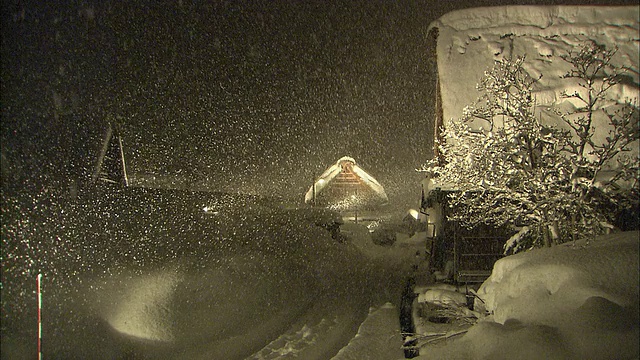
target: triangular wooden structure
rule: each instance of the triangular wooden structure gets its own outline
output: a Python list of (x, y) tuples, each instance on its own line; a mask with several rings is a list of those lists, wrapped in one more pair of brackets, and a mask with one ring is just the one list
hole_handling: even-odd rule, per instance
[(109, 123), (104, 135), (102, 144), (93, 174), (91, 179), (92, 183), (101, 182), (121, 184), (128, 187), (128, 180), (126, 163), (123, 148), (122, 139), (116, 126)]

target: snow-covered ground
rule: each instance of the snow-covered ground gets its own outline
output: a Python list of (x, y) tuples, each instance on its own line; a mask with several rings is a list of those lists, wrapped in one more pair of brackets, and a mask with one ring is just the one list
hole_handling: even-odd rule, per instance
[(377, 308), (372, 307), (367, 317), (360, 327), (358, 333), (332, 360), (362, 360), (369, 359), (373, 360), (396, 359), (402, 359), (404, 354), (399, 344), (403, 343), (399, 325), (397, 308), (390, 303)]
[[(45, 358), (82, 358), (257, 359), (290, 358), (327, 359), (341, 352), (343, 358), (357, 358), (364, 352), (362, 342), (371, 335), (375, 342), (392, 332), (396, 337), (388, 341), (396, 353), (402, 353), (397, 311), (393, 304), (397, 304), (415, 257), (415, 250), (382, 247), (373, 244), (367, 228), (359, 224), (345, 224), (345, 241), (335, 240), (322, 224), (334, 220), (334, 213), (309, 209), (283, 209), (271, 207), (222, 206), (197, 217), (190, 209), (202, 211), (201, 204), (189, 198), (167, 200), (162, 193), (152, 192), (155, 207), (146, 209), (146, 216), (134, 219), (128, 211), (137, 211), (148, 202), (146, 196), (136, 200), (132, 210), (109, 205), (104, 209), (91, 201), (91, 206), (40, 208), (44, 217), (56, 220), (49, 222), (24, 218), (21, 205), (3, 207), (3, 262), (2, 297), (2, 359), (31, 359), (37, 357), (35, 270), (42, 272), (43, 354)], [(102, 210), (118, 215), (112, 219), (102, 215)], [(159, 205), (173, 200), (176, 205), (164, 208)], [(349, 344), (359, 330), (361, 335)]]
[[(104, 215), (78, 209), (81, 224), (68, 221), (66, 215), (56, 214), (45, 219), (25, 219), (22, 214), (34, 214), (46, 218), (42, 208), (30, 205), (18, 210), (15, 222), (3, 206), (2, 359), (34, 359), (36, 349), (34, 275), (43, 272), (43, 349), (45, 358), (255, 358), (298, 358), (377, 359), (401, 358), (397, 303), (405, 279), (417, 258), (411, 240), (391, 247), (375, 246), (367, 229), (354, 223), (342, 226), (348, 242), (340, 244), (314, 223), (317, 219), (279, 211), (248, 214), (239, 209), (215, 224), (192, 217), (183, 223), (175, 220), (180, 210), (157, 211), (155, 198), (142, 210), (125, 215), (106, 207)], [(584, 247), (565, 245), (512, 256), (498, 262), (491, 278), (478, 290), (491, 314), (461, 335), (422, 351), (422, 359), (638, 359), (638, 231), (603, 237)], [(568, 86), (558, 77), (566, 71), (558, 57), (587, 38), (620, 48), (616, 62), (630, 67), (628, 84), (616, 88), (614, 101), (638, 95), (638, 7), (525, 7), (474, 9), (452, 12), (433, 24), (440, 32), (437, 52), (444, 119), (459, 118), (464, 107), (476, 99), (475, 85), (495, 58), (526, 54), (531, 75), (544, 75), (536, 92), (541, 116), (552, 118), (551, 107), (567, 105), (558, 93)], [(149, 226), (141, 223), (155, 216), (164, 216)]]
[(589, 242), (584, 241), (531, 251), (506, 257), (496, 262), (491, 277), (479, 288), (478, 295), (485, 302), (476, 301), (476, 310), (484, 308), (491, 314), (482, 319), (463, 335), (422, 349), (420, 359), (628, 359), (637, 359), (640, 355), (640, 345), (639, 246), (640, 232), (634, 231), (601, 236)]
[[(45, 253), (47, 261), (58, 266), (43, 270), (43, 347), (45, 358), (111, 358), (134, 357), (186, 359), (235, 358), (270, 359), (278, 358), (335, 359), (402, 359), (399, 317), (400, 294), (407, 277), (424, 257), (416, 256), (420, 234), (390, 246), (375, 246), (368, 229), (362, 224), (343, 224), (344, 244), (331, 238), (328, 231), (314, 224), (330, 218), (319, 212), (262, 209), (255, 213), (224, 217), (227, 223), (223, 228), (209, 227), (209, 220), (199, 224), (207, 232), (217, 230), (232, 237), (185, 242), (200, 232), (184, 233), (185, 239), (173, 238), (172, 248), (191, 247), (189, 251), (146, 266), (132, 261), (139, 254), (123, 252), (121, 248), (104, 249), (96, 246), (81, 256), (98, 255), (111, 265), (106, 271), (93, 272), (88, 266), (102, 265), (82, 262), (84, 268), (64, 267), (57, 261), (62, 252)], [(517, 358), (599, 359), (638, 358), (638, 232), (613, 234), (572, 248), (571, 244), (510, 256), (498, 262), (491, 278), (478, 290), (491, 314), (462, 335), (422, 350), (424, 359), (484, 359)], [(34, 359), (36, 333), (33, 288), (26, 286), (21, 296), (25, 309), (5, 306), (3, 314), (2, 359)], [(13, 304), (14, 285), (7, 268), (3, 268), (3, 304)], [(154, 242), (145, 245), (145, 253), (159, 250)], [(6, 222), (6, 231), (25, 224)], [(19, 258), (13, 258), (9, 266), (18, 266)], [(36, 227), (30, 239), (38, 241)], [(49, 241), (50, 231), (40, 240)]]

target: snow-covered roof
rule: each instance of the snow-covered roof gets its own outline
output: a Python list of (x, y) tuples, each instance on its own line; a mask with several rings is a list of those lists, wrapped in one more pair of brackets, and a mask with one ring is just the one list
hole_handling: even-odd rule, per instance
[(345, 170), (345, 165), (350, 163), (350, 168), (354, 174), (358, 176), (362, 183), (371, 189), (378, 196), (386, 201), (388, 200), (387, 196), (381, 184), (374, 178), (357, 165), (355, 159), (348, 156), (344, 156), (322, 173), (316, 180), (314, 184), (310, 187), (305, 196), (305, 202), (309, 202), (324, 189), (329, 186), (332, 180), (336, 178), (339, 174)]
[(554, 121), (555, 115), (549, 110), (553, 106), (568, 106), (568, 100), (560, 96), (563, 90), (572, 91), (577, 85), (562, 77), (569, 69), (569, 65), (559, 58), (585, 41), (592, 40), (611, 49), (617, 46), (618, 52), (613, 61), (615, 65), (628, 67), (629, 82), (619, 85), (608, 94), (614, 103), (638, 97), (640, 22), (640, 6), (499, 6), (466, 9), (450, 12), (430, 24), (430, 29), (438, 29), (437, 48), (437, 61), (443, 123), (462, 117), (464, 107), (474, 102), (479, 94), (475, 87), (487, 69), (492, 67), (494, 60), (525, 55), (526, 59), (525, 68), (534, 79), (543, 74), (534, 91), (540, 116), (547, 121)]
[[(610, 106), (640, 100), (640, 55), (638, 50), (640, 43), (640, 6), (532, 6), (522, 5), (473, 8), (450, 12), (430, 24), (430, 34), (437, 34), (436, 48), (438, 79), (438, 95), (441, 106), (437, 114), (436, 138), (440, 127), (462, 118), (466, 106), (473, 104), (481, 93), (476, 88), (486, 71), (490, 70), (496, 60), (525, 56), (524, 68), (533, 79), (541, 77), (534, 85), (533, 93), (536, 105), (533, 111), (543, 124), (567, 128), (556, 111), (571, 112), (584, 105), (562, 95), (564, 91), (571, 93), (583, 91), (576, 79), (562, 77), (570, 71), (571, 65), (562, 59), (588, 41), (593, 41), (611, 50), (618, 49), (611, 63), (620, 68), (626, 68), (625, 80), (607, 91), (607, 100), (601, 107), (605, 109)], [(612, 128), (605, 112), (595, 113), (593, 124), (594, 133), (592, 138), (595, 143), (604, 143)], [(488, 130), (489, 123), (478, 120), (470, 124), (472, 130)], [(628, 155), (633, 157), (638, 155), (638, 146), (631, 145)], [(614, 160), (604, 166), (613, 169), (618, 165)], [(446, 184), (426, 184), (432, 187), (448, 188)]]

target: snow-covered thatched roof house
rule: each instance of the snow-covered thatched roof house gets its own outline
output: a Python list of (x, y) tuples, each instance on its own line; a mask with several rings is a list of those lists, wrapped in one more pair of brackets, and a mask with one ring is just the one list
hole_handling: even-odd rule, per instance
[(388, 203), (388, 198), (382, 186), (378, 181), (357, 165), (355, 160), (350, 157), (346, 156), (341, 158), (321, 175), (308, 190), (305, 196), (305, 203), (332, 208), (338, 210), (351, 210), (363, 208), (371, 208)]

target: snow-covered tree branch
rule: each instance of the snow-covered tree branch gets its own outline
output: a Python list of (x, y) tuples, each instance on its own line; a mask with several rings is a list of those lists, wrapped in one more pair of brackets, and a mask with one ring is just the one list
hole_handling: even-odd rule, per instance
[[(638, 158), (626, 155), (633, 146), (637, 146), (639, 135), (639, 116), (637, 99), (628, 99), (621, 104), (611, 105), (607, 95), (620, 81), (623, 70), (612, 65), (612, 58), (617, 52), (591, 42), (561, 58), (571, 65), (571, 70), (563, 77), (577, 82), (579, 90), (562, 92), (564, 97), (578, 104), (572, 112), (555, 111), (566, 126), (554, 126), (541, 122), (534, 114), (535, 99), (533, 95), (538, 78), (531, 78), (524, 67), (525, 57), (496, 61), (477, 87), (481, 94), (477, 101), (465, 109), (462, 121), (453, 121), (441, 130), (442, 140), (436, 144), (443, 160), (434, 159), (422, 167), (438, 182), (456, 190), (448, 198), (453, 213), (450, 218), (470, 228), (483, 224), (524, 229), (505, 245), (505, 251), (515, 251), (533, 246), (550, 245), (582, 237), (590, 237), (603, 232), (614, 218), (611, 209), (638, 203)], [(608, 122), (608, 136), (596, 135), (595, 118)], [(487, 123), (486, 130), (472, 130), (468, 124), (477, 119)]]

